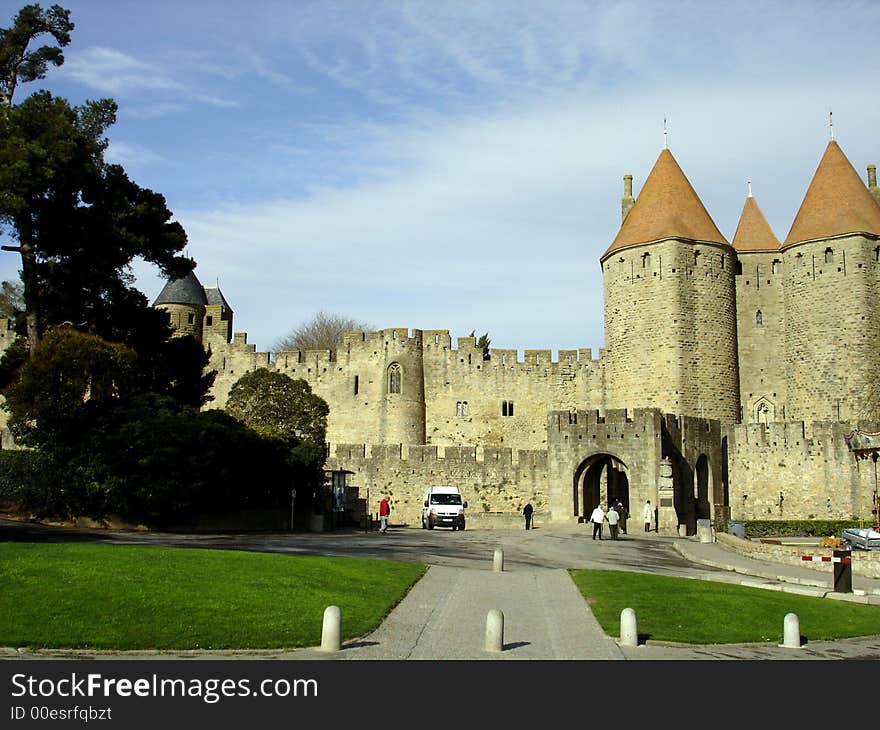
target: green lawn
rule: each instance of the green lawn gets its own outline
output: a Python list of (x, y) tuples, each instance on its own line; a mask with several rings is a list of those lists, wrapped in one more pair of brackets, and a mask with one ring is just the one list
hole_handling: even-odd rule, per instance
[(640, 642), (646, 639), (698, 644), (767, 642), (782, 643), (785, 615), (792, 612), (798, 616), (801, 635), (809, 640), (827, 640), (880, 634), (880, 607), (786, 593), (723, 583), (618, 571), (571, 570), (572, 577), (603, 629), (611, 636), (620, 636), (620, 613), (626, 607), (635, 611)]
[(427, 569), (419, 564), (363, 559), (296, 556), (237, 551), (112, 545), (0, 543), (0, 646), (114, 649), (258, 649), (315, 646), (320, 645), (324, 609), (331, 604), (341, 608), (343, 639), (362, 636), (374, 629)]

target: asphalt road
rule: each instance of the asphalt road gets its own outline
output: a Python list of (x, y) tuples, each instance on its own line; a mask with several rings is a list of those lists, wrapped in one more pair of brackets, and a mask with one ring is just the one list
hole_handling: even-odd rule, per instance
[(710, 572), (723, 572), (687, 561), (672, 547), (676, 538), (632, 531), (615, 541), (607, 539), (593, 541), (589, 530), (583, 525), (545, 529), (507, 529), (454, 531), (436, 528), (430, 531), (415, 527), (391, 527), (386, 534), (349, 529), (316, 533), (283, 532), (190, 534), (55, 527), (0, 518), (0, 541), (41, 542), (82, 542), (240, 550), (295, 554), (362, 557), (416, 562), (432, 565), (471, 568), (491, 566), (496, 548), (503, 550), (505, 566), (525, 568), (580, 568), (625, 570), (694, 577)]

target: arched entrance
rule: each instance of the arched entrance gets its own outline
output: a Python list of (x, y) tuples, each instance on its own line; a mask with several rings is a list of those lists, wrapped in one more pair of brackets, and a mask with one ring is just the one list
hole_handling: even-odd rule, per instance
[(573, 515), (588, 518), (592, 511), (600, 502), (607, 508), (608, 504), (619, 499), (630, 512), (629, 495), (629, 482), (627, 466), (619, 459), (611, 454), (602, 453), (592, 455), (581, 462), (575, 471), (573, 478)]
[(694, 535), (697, 531), (697, 519), (712, 519), (712, 505), (710, 496), (713, 492), (713, 484), (711, 471), (708, 458), (705, 454), (700, 454), (693, 468), (678, 454), (672, 458), (673, 468), (674, 503), (679, 526), (684, 526), (686, 535)]

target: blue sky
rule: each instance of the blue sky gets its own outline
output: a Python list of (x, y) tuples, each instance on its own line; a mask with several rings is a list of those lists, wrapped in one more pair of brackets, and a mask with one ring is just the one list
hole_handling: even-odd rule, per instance
[[(833, 112), (835, 138), (863, 179), (868, 164), (880, 164), (876, 47), (880, 2), (623, 2), (454, 0), (423, 2), (335, 1), (68, 0), (75, 28), (64, 66), (17, 91), (17, 101), (41, 87), (75, 101), (112, 96), (121, 108), (108, 153), (141, 185), (162, 193), (186, 231), (202, 284), (218, 284), (235, 311), (235, 326), (262, 350), (320, 310), (350, 316), (375, 326), (450, 330), (453, 338), (488, 331), (493, 346), (520, 349), (604, 347), (602, 278), (598, 260), (619, 229), (623, 175), (632, 173), (637, 194), (663, 146), (664, 117), (671, 150), (724, 235), (731, 241), (751, 179), (754, 194), (778, 238), (784, 240), (829, 138), (829, 112)], [(149, 267), (138, 265), (138, 285), (152, 302), (163, 284)], [(24, 2), (0, 1), (0, 25), (7, 27)], [(10, 253), (0, 258), (0, 278), (15, 278), (19, 262)]]

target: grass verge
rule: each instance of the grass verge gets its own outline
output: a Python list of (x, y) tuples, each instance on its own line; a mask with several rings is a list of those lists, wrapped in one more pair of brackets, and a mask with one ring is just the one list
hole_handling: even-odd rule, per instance
[(425, 572), (425, 565), (368, 559), (300, 556), (220, 550), (84, 544), (3, 543), (0, 549), (0, 646), (41, 648), (142, 649), (278, 649), (320, 645), (324, 609), (332, 604), (341, 608), (343, 640), (365, 635), (374, 629)]
[(620, 636), (620, 613), (625, 607), (635, 610), (640, 641), (653, 640), (698, 644), (782, 642), (785, 615), (792, 612), (798, 616), (801, 635), (808, 640), (830, 640), (880, 634), (880, 607), (786, 593), (724, 583), (619, 571), (570, 570), (570, 574), (603, 629), (611, 636)]

